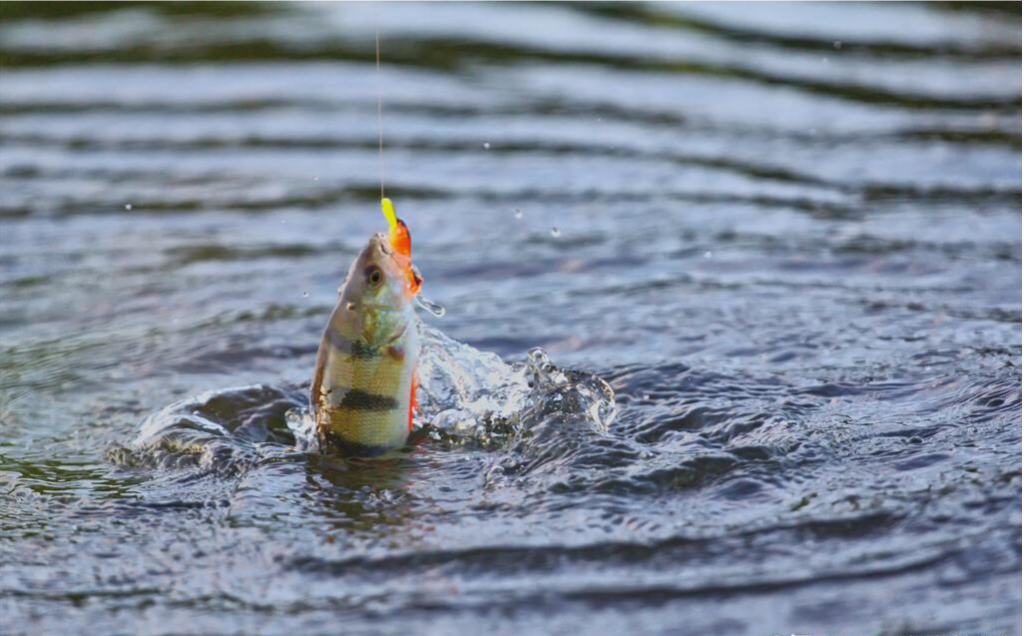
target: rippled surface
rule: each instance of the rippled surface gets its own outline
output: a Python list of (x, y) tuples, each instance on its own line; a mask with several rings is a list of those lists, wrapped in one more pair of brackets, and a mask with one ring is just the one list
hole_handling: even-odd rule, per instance
[[(1021, 37), (1019, 12), (958, 5), (293, 5), (3, 5), (0, 10), (0, 614), (11, 633), (363, 633), (678, 633), (1019, 633), (1021, 598)], [(348, 263), (381, 220), (377, 212), (375, 18), (383, 35), (387, 189), (412, 227), (427, 294), (449, 308), (445, 319), (424, 318), (453, 338), (521, 365), (532, 346), (544, 347), (558, 366), (598, 374), (615, 389), (617, 415), (606, 432), (571, 417), (539, 412), (524, 432), (467, 444), (439, 433), (386, 460), (345, 462), (296, 450), (287, 412), (302, 405), (321, 331)], [(227, 440), (139, 455), (132, 446), (145, 419), (193, 397), (201, 414), (232, 427)]]

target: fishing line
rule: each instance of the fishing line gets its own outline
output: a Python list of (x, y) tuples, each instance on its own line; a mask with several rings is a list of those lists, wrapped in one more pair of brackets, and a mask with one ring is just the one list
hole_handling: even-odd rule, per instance
[(374, 11), (375, 25), (375, 78), (377, 97), (377, 113), (379, 152), (379, 170), (381, 199), (385, 199), (384, 172), (383, 136), (382, 115), (382, 96), (380, 70), (380, 37), (379, 30), (378, 9), (375, 3)]

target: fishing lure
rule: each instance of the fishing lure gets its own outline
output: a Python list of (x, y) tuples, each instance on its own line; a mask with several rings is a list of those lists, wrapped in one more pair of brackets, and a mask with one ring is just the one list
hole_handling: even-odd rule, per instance
[(389, 226), (387, 235), (380, 233), (373, 235), (351, 266), (320, 343), (310, 398), (322, 451), (362, 456), (379, 455), (405, 444), (413, 425), (416, 385), (415, 373), (419, 347), (415, 300), (423, 281), (411, 260), (411, 237), (406, 224), (396, 216), (392, 202), (382, 197), (382, 209)]

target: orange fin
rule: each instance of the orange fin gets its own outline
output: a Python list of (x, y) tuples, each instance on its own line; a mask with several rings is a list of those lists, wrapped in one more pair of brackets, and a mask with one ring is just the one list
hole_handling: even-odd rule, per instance
[(414, 370), (411, 381), (411, 388), (409, 412), (409, 420), (408, 425), (410, 433), (413, 429), (413, 419), (414, 411), (418, 411), (418, 406), (416, 397), (416, 393), (418, 386), (418, 379), (415, 371)]
[(411, 258), (411, 236), (409, 232), (408, 227), (402, 219), (396, 219), (396, 224), (389, 229), (389, 241), (393, 249), (407, 258)]

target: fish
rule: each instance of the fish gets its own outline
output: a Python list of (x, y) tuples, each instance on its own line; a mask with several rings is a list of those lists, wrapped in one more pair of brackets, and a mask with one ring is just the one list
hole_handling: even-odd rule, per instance
[(322, 452), (352, 456), (378, 456), (405, 445), (412, 430), (416, 405), (416, 367), (419, 353), (418, 320), (415, 311), (415, 300), (423, 280), (411, 259), (411, 238), (406, 224), (395, 216), (391, 202), (385, 198), (381, 203), (390, 226), (388, 234), (374, 233), (351, 265), (321, 339), (310, 394), (310, 403)]

